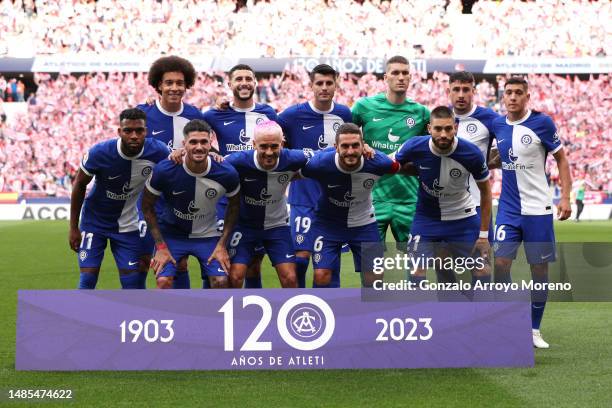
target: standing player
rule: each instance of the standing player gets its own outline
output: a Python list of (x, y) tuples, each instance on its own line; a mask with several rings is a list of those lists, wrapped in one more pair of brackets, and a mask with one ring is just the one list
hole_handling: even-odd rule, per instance
[(141, 104), (137, 106), (147, 114), (147, 136), (163, 141), (172, 149), (182, 148), (183, 140), (183, 128), (192, 119), (203, 119), (203, 114), (197, 107), (183, 102), (186, 91), (194, 85), (196, 78), (196, 71), (192, 64), (186, 59), (176, 56), (168, 56), (157, 59), (151, 66), (148, 75), (148, 84), (156, 90), (160, 97), (152, 103)]
[[(464, 71), (459, 71), (451, 74), (449, 78), (449, 83), (448, 94), (458, 126), (457, 131), (457, 136), (476, 144), (487, 161), (489, 160), (491, 147), (494, 136), (492, 129), (492, 121), (500, 116), (500, 115), (490, 109), (475, 105), (473, 102), (475, 87), (475, 80), (471, 73)], [(469, 178), (469, 190), (471, 194), (478, 213), (480, 216), (480, 191), (474, 178)], [(493, 236), (492, 223), (490, 223), (489, 234), (489, 240), (493, 241)]]
[[(153, 139), (145, 139), (146, 131), (146, 114), (138, 109), (125, 109), (120, 115), (119, 139), (114, 139), (99, 143), (92, 147), (82, 160), (72, 191), (69, 243), (71, 248), (78, 253), (80, 270), (79, 289), (95, 289), (106, 246), (108, 239), (120, 274), (120, 280), (123, 288), (145, 288), (147, 268), (139, 268), (141, 256), (141, 241), (138, 230), (138, 217), (136, 202), (154, 165), (167, 157), (169, 150), (165, 144)], [(86, 187), (95, 176), (96, 182), (88, 195), (85, 199)]]
[[(353, 122), (362, 127), (365, 143), (388, 154), (395, 152), (406, 141), (414, 136), (426, 134), (429, 121), (429, 110), (424, 106), (405, 97), (410, 83), (410, 66), (408, 60), (401, 56), (395, 56), (387, 60), (384, 77), (387, 87), (386, 92), (370, 97), (362, 98), (355, 103), (352, 110)], [(387, 229), (389, 225), (396, 242), (407, 242), (414, 214), (417, 197), (418, 182), (416, 178), (403, 175), (386, 175), (379, 180), (374, 189), (373, 195), (376, 219), (381, 240), (385, 240)]]
[[(553, 205), (545, 171), (546, 155), (552, 153), (558, 167), (561, 185), (561, 200), (557, 208), (557, 215), (560, 221), (569, 218), (571, 214), (570, 198), (571, 180), (569, 165), (556, 128), (550, 117), (537, 111), (529, 110), (527, 106), (530, 98), (527, 81), (519, 77), (512, 77), (505, 84), (503, 98), (507, 111), (507, 116), (496, 119), (493, 123), (493, 130), (496, 136), (502, 171), (502, 188), (496, 222), (495, 235), (495, 277), (497, 281), (507, 282), (511, 280), (510, 269), (520, 243), (524, 241), (526, 256), (531, 268), (532, 280), (537, 283), (548, 283), (548, 262), (552, 262), (556, 259), (553, 223)], [(532, 325), (534, 346), (538, 348), (550, 347), (543, 339), (539, 330), (546, 302), (547, 290), (532, 292)]]
[(294, 249), (291, 238), (291, 230), (288, 225), (287, 202), (285, 194), (289, 182), (306, 163), (308, 159), (307, 153), (301, 150), (282, 149), (283, 133), (281, 127), (276, 122), (266, 121), (256, 126), (254, 133), (254, 150), (241, 151), (228, 156), (226, 161), (237, 169), (241, 182), (241, 203), (239, 223), (232, 235), (230, 242), (230, 253), (232, 260), (230, 279), (232, 286), (241, 289), (248, 265), (254, 254), (256, 246), (262, 243), (273, 265), (277, 271), (282, 287), (297, 287)]
[[(457, 127), (452, 111), (447, 106), (439, 106), (432, 110), (428, 129), (431, 136), (413, 138), (406, 142), (394, 156), (397, 161), (403, 165), (410, 162), (419, 169), (419, 186), (416, 212), (410, 233), (409, 252), (421, 254), (426, 257), (434, 257), (433, 248), (434, 243), (443, 242), (447, 244), (452, 255), (464, 257), (470, 256), (474, 246), (483, 258), (487, 259), (490, 248), (488, 234), (491, 215), (491, 193), (487, 163), (479, 147), (463, 138), (456, 137)], [(477, 281), (490, 282), (490, 269), (488, 263), (472, 271), (472, 284)], [(482, 219), (477, 213), (469, 187), (468, 180), (472, 177), (476, 180), (482, 212)], [(410, 280), (417, 283), (425, 278), (425, 268), (420, 268), (411, 275)]]
[[(341, 125), (346, 122), (351, 122), (351, 111), (347, 106), (334, 103), (333, 98), (336, 90), (338, 74), (332, 67), (326, 64), (320, 64), (315, 67), (310, 74), (310, 86), (313, 93), (313, 100), (289, 107), (279, 115), (279, 122), (283, 128), (285, 135), (286, 147), (293, 149), (309, 149), (315, 151), (322, 150), (334, 144), (336, 132)], [(305, 288), (305, 278), (314, 241), (312, 226), (314, 219), (314, 211), (320, 192), (319, 186), (315, 180), (307, 179), (300, 179), (292, 182), (289, 191), (290, 217), (291, 231), (296, 253), (296, 263), (298, 282), (299, 287)], [(335, 268), (330, 287), (340, 287), (339, 266)]]
[[(197, 107), (183, 102), (186, 91), (194, 85), (196, 78), (196, 71), (192, 64), (186, 59), (176, 56), (166, 56), (158, 59), (152, 64), (148, 73), (148, 84), (155, 89), (159, 95), (159, 100), (149, 103), (138, 105), (139, 109), (143, 110), (147, 116), (147, 137), (155, 138), (165, 143), (172, 149), (177, 149), (183, 146), (183, 128), (192, 119), (203, 119), (203, 114)], [(190, 284), (187, 266), (187, 257), (179, 262), (179, 271), (174, 282), (175, 288), (189, 288)], [(141, 223), (140, 228), (141, 235), (144, 239), (144, 252), (150, 258), (154, 248), (154, 242), (147, 230), (143, 215), (140, 214)], [(161, 200), (157, 206), (158, 212), (164, 208)], [(148, 268), (149, 262), (146, 262), (144, 266)]]
[[(228, 236), (237, 219), (239, 207), (239, 178), (234, 168), (230, 165), (213, 161), (208, 154), (210, 147), (210, 127), (205, 121), (193, 120), (184, 127), (184, 146), (186, 154), (183, 164), (176, 164), (169, 160), (162, 161), (153, 170), (151, 177), (147, 182), (143, 197), (143, 211), (155, 242), (156, 252), (151, 264), (156, 273), (158, 288), (167, 289), (172, 287), (172, 282), (177, 271), (176, 260), (189, 255), (195, 256), (199, 260), (203, 282), (209, 280), (210, 287), (217, 288), (228, 287), (229, 259), (226, 248)], [(228, 228), (221, 234), (217, 229), (216, 204), (223, 195), (229, 197), (226, 216)], [(158, 220), (154, 206), (157, 198), (164, 195), (164, 210)]]
[[(371, 160), (364, 160), (364, 144), (362, 134), (358, 126), (352, 123), (345, 123), (337, 129), (335, 141), (336, 149), (322, 152), (314, 156), (301, 171), (302, 176), (316, 179), (321, 191), (315, 213), (315, 220), (312, 227), (315, 234), (313, 263), (315, 284), (322, 287), (328, 287), (332, 276), (332, 270), (339, 261), (343, 243), (348, 243), (353, 254), (355, 271), (361, 272), (362, 284), (367, 287), (371, 287), (375, 279), (382, 279), (381, 275), (374, 275), (372, 262), (374, 257), (383, 257), (383, 247), (376, 244), (380, 242), (372, 202), (372, 189), (379, 178), (385, 174), (396, 173), (399, 169), (399, 164), (378, 151)], [(362, 253), (362, 247), (364, 243), (374, 244), (372, 248)], [(363, 262), (364, 269), (362, 269), (362, 258), (367, 255)]]
[[(227, 109), (214, 108), (204, 113), (204, 120), (209, 124), (215, 132), (220, 152), (223, 156), (237, 152), (253, 149), (253, 142), (254, 130), (256, 125), (268, 120), (277, 121), (276, 111), (268, 105), (255, 103), (254, 96), (256, 85), (255, 73), (249, 65), (239, 64), (229, 70), (229, 86), (234, 96)], [(245, 288), (261, 288), (261, 262), (263, 254), (260, 248), (252, 262), (247, 273)], [(218, 207), (219, 223), (219, 228), (223, 228), (223, 217), (226, 201), (221, 199)]]

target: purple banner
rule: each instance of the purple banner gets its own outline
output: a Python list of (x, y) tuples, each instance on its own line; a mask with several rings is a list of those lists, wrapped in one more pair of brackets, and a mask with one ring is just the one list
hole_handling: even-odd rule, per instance
[(262, 369), (317, 369), (463, 367), (525, 367), (534, 365), (530, 319), (530, 304), (526, 302), (455, 303), (363, 302), (359, 289), (296, 290), (290, 289), (263, 289), (257, 290), (76, 291), (19, 291), (16, 351), (16, 370), (205, 370)]

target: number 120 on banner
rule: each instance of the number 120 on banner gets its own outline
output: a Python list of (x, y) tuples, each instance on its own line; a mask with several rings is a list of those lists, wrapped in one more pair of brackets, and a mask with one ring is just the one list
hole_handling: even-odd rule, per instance
[(17, 324), (16, 369), (21, 370), (141, 370), (318, 369), (455, 367), (513, 367), (533, 365), (530, 324), (530, 305), (526, 302), (482, 303), (458, 303), (362, 302), (359, 289), (306, 290), (265, 289), (254, 291), (216, 290), (126, 291), (20, 291)]

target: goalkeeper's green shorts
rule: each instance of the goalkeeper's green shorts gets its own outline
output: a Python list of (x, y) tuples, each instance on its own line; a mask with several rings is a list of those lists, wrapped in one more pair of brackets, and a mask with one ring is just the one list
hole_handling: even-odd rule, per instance
[(385, 242), (386, 234), (389, 225), (396, 242), (407, 243), (416, 208), (416, 203), (408, 204), (402, 204), (383, 202), (374, 202), (375, 213), (378, 229), (382, 242)]

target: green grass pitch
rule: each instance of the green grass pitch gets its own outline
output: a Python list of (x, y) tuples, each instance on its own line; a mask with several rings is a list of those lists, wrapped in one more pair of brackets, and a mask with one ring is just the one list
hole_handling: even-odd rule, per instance
[[(78, 278), (75, 254), (69, 250), (67, 242), (67, 221), (22, 221), (16, 222), (0, 222), (0, 271), (1, 277), (0, 294), (3, 304), (0, 331), (0, 405), (32, 406), (34, 401), (10, 403), (6, 398), (6, 389), (73, 389), (72, 402), (43, 402), (42, 406), (68, 405), (77, 407), (224, 406), (322, 407), (333, 406), (400, 407), (411, 406), (501, 406), (506, 407), (551, 406), (602, 407), (612, 405), (612, 303), (549, 303), (542, 329), (552, 349), (536, 351), (536, 367), (527, 369), (430, 369), (408, 370), (332, 370), (326, 371), (262, 372), (16, 372), (14, 368), (16, 304), (18, 289), (58, 289), (75, 288)], [(555, 225), (558, 241), (612, 241), (612, 222), (566, 222)], [(112, 258), (107, 255), (99, 281), (99, 288), (119, 288), (119, 282)], [(345, 256), (342, 278), (344, 286), (358, 286), (358, 276), (348, 270), (350, 265)], [(278, 286), (277, 280), (266, 263), (264, 285), (268, 287)], [(198, 274), (192, 274), (193, 286), (200, 285)], [(197, 266), (192, 264), (189, 269), (196, 272)], [(154, 283), (150, 277), (148, 287)]]

